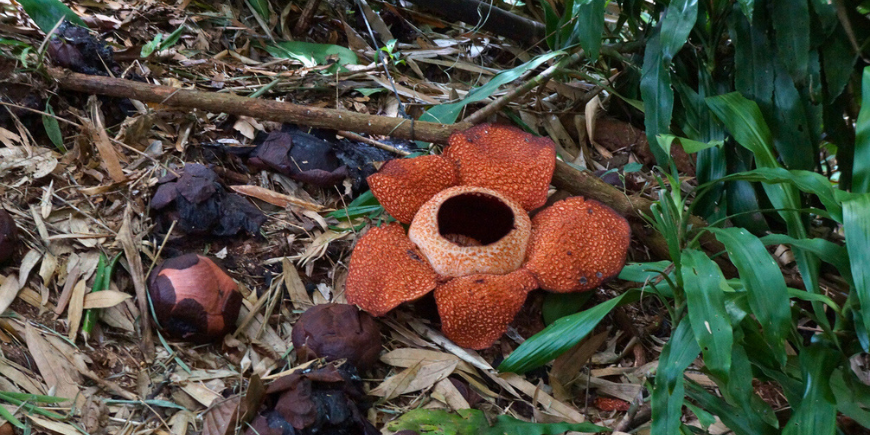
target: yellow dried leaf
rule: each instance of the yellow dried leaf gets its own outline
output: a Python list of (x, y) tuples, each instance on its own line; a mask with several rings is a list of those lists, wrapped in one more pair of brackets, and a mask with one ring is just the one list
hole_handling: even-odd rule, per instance
[(73, 290), (68, 309), (68, 323), (69, 325), (68, 336), (74, 343), (82, 319), (83, 311), (83, 303), (87, 288), (85, 280), (80, 280)]
[(123, 292), (111, 290), (105, 290), (89, 293), (84, 297), (83, 307), (84, 309), (105, 308), (109, 308), (117, 305), (132, 297), (131, 295)]

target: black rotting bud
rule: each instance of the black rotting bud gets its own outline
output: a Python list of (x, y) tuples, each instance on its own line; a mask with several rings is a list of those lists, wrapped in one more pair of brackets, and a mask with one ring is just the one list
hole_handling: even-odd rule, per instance
[(376, 435), (380, 433), (363, 415), (365, 396), (360, 386), (360, 380), (352, 366), (345, 364), (340, 367), (330, 364), (324, 367), (291, 374), (278, 379), (267, 387), (265, 406), (251, 424), (245, 435), (329, 434), (334, 435)]
[(257, 235), (266, 218), (257, 208), (246, 199), (234, 193), (227, 192), (220, 184), (217, 174), (211, 169), (201, 164), (190, 163), (184, 166), (181, 177), (163, 177), (152, 199), (151, 208), (159, 211), (158, 222), (164, 231), (174, 219), (178, 221), (178, 229), (187, 234), (200, 235), (231, 236), (243, 230), (250, 234)]

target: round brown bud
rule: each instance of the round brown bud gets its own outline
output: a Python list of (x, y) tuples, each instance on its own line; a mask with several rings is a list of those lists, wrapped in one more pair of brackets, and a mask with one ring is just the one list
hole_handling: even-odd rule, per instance
[(200, 343), (216, 341), (232, 331), (237, 320), (242, 301), (242, 297), (235, 282), (224, 270), (209, 258), (195, 254), (187, 254), (164, 261), (159, 267), (154, 269), (149, 277), (149, 291), (155, 314), (161, 330), (171, 337)]
[(356, 306), (344, 304), (321, 304), (308, 309), (299, 319), (293, 328), (291, 337), (295, 349), (300, 357), (325, 358), (329, 361), (344, 358), (361, 370), (368, 370), (377, 361), (381, 348), (381, 334), (373, 317), (365, 312), (361, 312)]
[(4, 263), (10, 259), (14, 253), (17, 240), (17, 228), (13, 219), (6, 211), (0, 209), (0, 264)]

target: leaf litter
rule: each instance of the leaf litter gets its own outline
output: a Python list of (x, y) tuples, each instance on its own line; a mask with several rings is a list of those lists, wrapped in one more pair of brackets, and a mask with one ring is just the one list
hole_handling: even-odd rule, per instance
[[(455, 346), (437, 331), (438, 320), (426, 298), (377, 320), (386, 344), (374, 369), (354, 376), (341, 361), (329, 364), (316, 360), (300, 364), (289, 339), (298, 316), (312, 305), (342, 301), (349, 254), (365, 228), (386, 218), (376, 205), (351, 205), (367, 188), (364, 180), (388, 159), (435, 150), (410, 141), (321, 130), (198, 110), (179, 113), (157, 104), (64, 92), (51, 96), (51, 112), (58, 120), (67, 153), (59, 153), (41, 122), (51, 84), (14, 71), (37, 60), (33, 51), (15, 56), (0, 45), (0, 110), (11, 114), (0, 119), (0, 169), (0, 207), (10, 212), (21, 232), (14, 261), (0, 267), (0, 383), (5, 391), (53, 396), (67, 401), (40, 407), (53, 413), (40, 415), (18, 406), (15, 415), (36, 433), (246, 433), (264, 403), (282, 402), (269, 388), (279, 379), (305, 383), (312, 376), (334, 387), (352, 377), (366, 395), (347, 392), (356, 424), (389, 432), (438, 415), (419, 412), (463, 411), (476, 421), (504, 425), (512, 421), (552, 423), (551, 430), (596, 430), (585, 422), (612, 428), (627, 415), (623, 403), (638, 403), (646, 376), (656, 363), (636, 364), (659, 353), (650, 337), (668, 335), (652, 299), (626, 308), (643, 330), (640, 343), (620, 334), (621, 325), (610, 321), (551, 365), (519, 376), (494, 369), (522, 341), (542, 329), (540, 298), (531, 298), (510, 329), (492, 348), (477, 352)], [(448, 118), (458, 118), (510, 92), (519, 77), (549, 60), (523, 65), (545, 50), (533, 47), (525, 51), (506, 39), (412, 9), (379, 2), (358, 2), (351, 12), (323, 3), (299, 35), (290, 31), (303, 10), (294, 2), (264, 19), (233, 3), (210, 9), (204, 5), (106, 1), (70, 3), (73, 10), (103, 31), (100, 41), (71, 27), (59, 28), (65, 44), (49, 46), (52, 63), (87, 72), (210, 90), (378, 115), (419, 117), (428, 105), (458, 103), (440, 108)], [(188, 252), (219, 254), (244, 296), (237, 330), (220, 342), (205, 346), (167, 340), (152, 329), (145, 280), (157, 261)], [(625, 135), (637, 136), (631, 126), (603, 116), (596, 84), (573, 78), (511, 102), (509, 107), (526, 126), (553, 139), (570, 163), (596, 171), (648, 160), (648, 148), (635, 151)], [(0, 41), (18, 41), (39, 47), (43, 41), (34, 22), (12, 1), (0, 0)], [(100, 253), (124, 254), (108, 290), (90, 294)], [(83, 53), (112, 46), (115, 58), (106, 64), (83, 63)], [(79, 332), (84, 311), (98, 309), (100, 321), (87, 341)], [(157, 35), (181, 35), (142, 58), (141, 48)], [(593, 298), (602, 299), (627, 286), (617, 280)], [(274, 37), (301, 42), (277, 48), (262, 42)], [(642, 187), (645, 175), (635, 172), (624, 178)], [(636, 262), (648, 259), (643, 249), (632, 253)]]

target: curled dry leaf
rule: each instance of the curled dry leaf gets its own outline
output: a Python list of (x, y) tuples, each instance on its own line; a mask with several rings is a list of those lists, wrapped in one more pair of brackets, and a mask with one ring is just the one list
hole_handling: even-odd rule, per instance
[(46, 148), (33, 148), (30, 156), (22, 148), (0, 148), (0, 174), (15, 169), (20, 169), (29, 177), (22, 177), (20, 183), (29, 182), (28, 178), (35, 179), (40, 179), (45, 177), (54, 171), (58, 164), (58, 161), (53, 152)]

